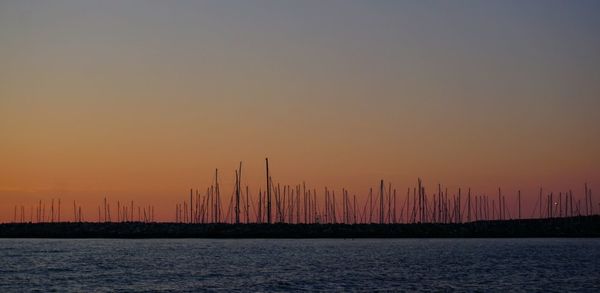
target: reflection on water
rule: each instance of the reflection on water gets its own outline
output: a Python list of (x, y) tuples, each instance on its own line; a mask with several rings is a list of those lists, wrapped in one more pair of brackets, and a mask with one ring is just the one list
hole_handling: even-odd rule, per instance
[(448, 290), (486, 290), (560, 291), (571, 290), (600, 292), (600, 239), (362, 239), (358, 240), (326, 239), (280, 240), (259, 239), (231, 240), (202, 239), (146, 240), (80, 239), (76, 240), (36, 239), (1, 239), (0, 244), (0, 292), (40, 290), (75, 291), (197, 291), (203, 289), (216, 290), (273, 291), (304, 290)]

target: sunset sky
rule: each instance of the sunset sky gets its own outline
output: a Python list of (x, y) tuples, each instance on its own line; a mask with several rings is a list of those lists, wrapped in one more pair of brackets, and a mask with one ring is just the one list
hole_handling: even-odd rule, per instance
[(600, 1), (109, 1), (0, 1), (0, 221), (12, 221), (14, 205), (28, 206), (53, 198), (81, 203), (92, 221), (102, 197), (155, 205), (159, 220), (172, 220), (176, 201), (185, 200), (191, 187), (203, 190), (211, 183), (215, 167), (221, 172), (224, 197), (229, 198), (233, 188), (235, 167), (243, 160), (245, 181), (254, 193), (264, 186), (264, 158), (268, 156), (274, 181), (292, 185), (304, 182), (317, 189), (345, 187), (362, 198), (383, 179), (403, 192), (421, 177), (428, 188), (435, 189), (438, 182), (452, 190), (471, 187), (475, 193), (495, 195), (500, 185), (509, 197), (522, 189), (529, 215), (540, 186), (556, 193), (570, 189), (579, 197), (586, 181), (594, 190), (594, 205), (598, 204), (600, 185)]

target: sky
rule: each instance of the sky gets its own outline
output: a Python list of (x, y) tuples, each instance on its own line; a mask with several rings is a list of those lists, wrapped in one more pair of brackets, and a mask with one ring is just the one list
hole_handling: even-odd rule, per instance
[(28, 206), (57, 197), (68, 203), (75, 200), (91, 215), (103, 198), (155, 205), (158, 220), (172, 220), (176, 202), (186, 199), (190, 188), (207, 189), (218, 167), (227, 198), (233, 189), (234, 171), (243, 160), (244, 181), (254, 193), (264, 185), (264, 159), (268, 156), (274, 181), (292, 185), (305, 181), (313, 188), (348, 189), (361, 199), (382, 179), (401, 190), (414, 186), (419, 176), (433, 190), (440, 183), (453, 191), (470, 187), (478, 194), (495, 194), (500, 185), (510, 197), (522, 189), (525, 205), (534, 207), (539, 187), (558, 193), (571, 189), (580, 197), (585, 181), (594, 189), (600, 185), (600, 1), (153, 1), (0, 1), (0, 221), (12, 221), (14, 205)]

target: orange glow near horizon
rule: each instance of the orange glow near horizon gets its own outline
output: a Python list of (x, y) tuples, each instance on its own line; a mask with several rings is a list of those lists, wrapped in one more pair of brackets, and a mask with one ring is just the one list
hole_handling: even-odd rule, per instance
[[(214, 181), (214, 170), (195, 170), (191, 167), (178, 171), (168, 167), (158, 175), (155, 170), (145, 171), (140, 167), (133, 171), (107, 172), (107, 177), (100, 176), (94, 179), (81, 174), (76, 175), (72, 181), (52, 182), (45, 188), (28, 190), (16, 189), (3, 189), (2, 222), (13, 222), (15, 205), (19, 219), (22, 205), (28, 221), (32, 208), (35, 216), (35, 210), (41, 200), (46, 207), (49, 216), (51, 199), (55, 199), (55, 209), (60, 198), (62, 203), (61, 219), (69, 221), (73, 218), (73, 200), (82, 210), (86, 221), (98, 221), (97, 209), (103, 205), (104, 198), (108, 198), (115, 221), (117, 202), (129, 205), (132, 200), (136, 206), (154, 206), (156, 221), (175, 221), (175, 204), (189, 202), (189, 188), (196, 190), (203, 196)], [(285, 168), (271, 158), (270, 170), (276, 184), (296, 186), (305, 182), (308, 190), (317, 190), (318, 202), (322, 209), (325, 188), (338, 194), (338, 209), (341, 209), (341, 200), (342, 188), (347, 189), (351, 198), (356, 194), (358, 207), (362, 210), (368, 199), (369, 187), (377, 194), (379, 181), (375, 176), (379, 175), (392, 177), (394, 179), (384, 179), (386, 191), (389, 183), (397, 192), (397, 206), (398, 214), (405, 204), (407, 188), (411, 188), (410, 201), (413, 200), (412, 189), (417, 185), (416, 178), (404, 178), (405, 175), (397, 173), (376, 173), (348, 168), (338, 174), (334, 168), (311, 166), (320, 172), (307, 172), (310, 176), (304, 176), (299, 172), (306, 171), (308, 166), (290, 167)], [(559, 192), (573, 191), (575, 201), (582, 199), (580, 205), (583, 210), (583, 183), (577, 184), (564, 183), (557, 181), (553, 184), (541, 184), (511, 177), (503, 178), (505, 184), (495, 184), (483, 176), (472, 175), (472, 184), (442, 184), (443, 192), (447, 189), (450, 197), (458, 194), (458, 188), (462, 189), (463, 209), (466, 202), (466, 192), (470, 187), (474, 202), (474, 196), (488, 195), (491, 201), (496, 201), (499, 186), (508, 202), (507, 206), (512, 214), (516, 213), (518, 189), (522, 194), (522, 217), (537, 217), (539, 188), (543, 187), (544, 201), (547, 194), (551, 192), (555, 194), (557, 201)], [(264, 161), (243, 162), (243, 186), (249, 185), (251, 202), (256, 205), (258, 190), (265, 190)], [(224, 214), (234, 193), (234, 171), (221, 168), (219, 181)], [(437, 182), (423, 178), (428, 200), (432, 200), (437, 191)], [(251, 209), (251, 218), (255, 217), (256, 211)], [(233, 169), (237, 168), (237, 163), (232, 162)], [(190, 176), (189, 173), (197, 173), (199, 176)], [(460, 178), (461, 174), (448, 177)], [(593, 190), (593, 185), (588, 183), (589, 188)], [(519, 185), (510, 184), (517, 181)]]

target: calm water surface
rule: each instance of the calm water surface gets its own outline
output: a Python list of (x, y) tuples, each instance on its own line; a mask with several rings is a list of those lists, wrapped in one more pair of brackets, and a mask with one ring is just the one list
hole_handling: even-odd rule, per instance
[(34, 239), (0, 239), (0, 292), (47, 291), (67, 292), (114, 291), (130, 292), (147, 291), (339, 291), (372, 291), (376, 289), (387, 291), (421, 290), (500, 291), (579, 291), (600, 292), (600, 239), (374, 239), (348, 240), (318, 239), (290, 240), (218, 240), (206, 239), (148, 240), (80, 239), (76, 240)]

